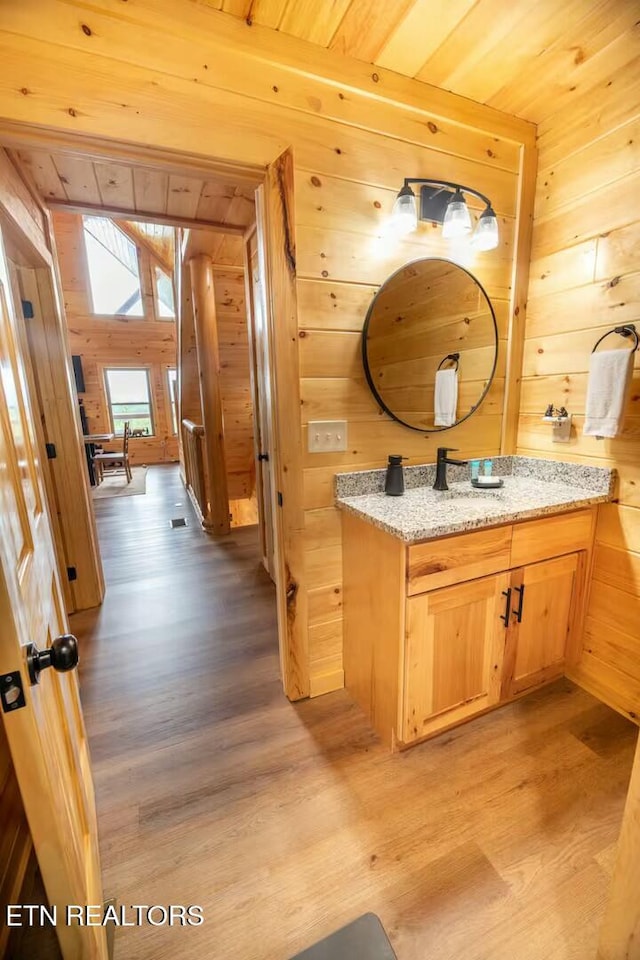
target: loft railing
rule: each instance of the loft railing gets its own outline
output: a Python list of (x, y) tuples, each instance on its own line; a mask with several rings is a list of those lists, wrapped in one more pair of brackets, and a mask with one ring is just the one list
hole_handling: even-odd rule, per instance
[(203, 523), (205, 523), (208, 513), (208, 506), (206, 492), (204, 448), (204, 427), (188, 419), (183, 419), (181, 424), (186, 487)]

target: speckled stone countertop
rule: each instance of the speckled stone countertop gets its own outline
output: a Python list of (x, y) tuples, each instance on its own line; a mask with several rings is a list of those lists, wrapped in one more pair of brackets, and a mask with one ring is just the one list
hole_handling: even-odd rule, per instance
[[(477, 490), (469, 482), (458, 477), (469, 468), (448, 468), (449, 492), (434, 491), (432, 487), (435, 470), (434, 464), (405, 469), (405, 494), (400, 497), (389, 497), (383, 493), (385, 470), (345, 474), (336, 476), (337, 507), (370, 522), (407, 543), (412, 543), (474, 529), (538, 517), (570, 510), (611, 500), (615, 474), (613, 470), (557, 461), (515, 457), (494, 458), (494, 475), (503, 477), (504, 487), (497, 489)], [(422, 484), (411, 483), (411, 469)]]

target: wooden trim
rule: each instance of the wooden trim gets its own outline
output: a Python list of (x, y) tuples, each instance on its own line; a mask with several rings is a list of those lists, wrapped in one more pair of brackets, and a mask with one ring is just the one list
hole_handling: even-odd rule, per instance
[(266, 445), (268, 439), (262, 437), (262, 413), (260, 395), (260, 386), (265, 390), (265, 385), (260, 383), (259, 377), (258, 348), (256, 340), (256, 315), (254, 291), (254, 277), (252, 261), (252, 251), (257, 251), (256, 222), (252, 230), (248, 230), (244, 237), (243, 251), (245, 300), (249, 353), (249, 363), (251, 395), (254, 419), (253, 445), (255, 473), (256, 498), (258, 514), (258, 524), (263, 565), (274, 581), (275, 573), (268, 545), (269, 539), (267, 524), (271, 525), (268, 531), (272, 534), (272, 513), (265, 503), (265, 471), (269, 471), (269, 465), (258, 457), (265, 451), (260, 449), (261, 442)]
[(597, 960), (636, 960), (640, 955), (640, 854), (640, 743), (639, 739), (626, 802), (609, 900), (601, 930)]
[(516, 238), (512, 277), (509, 320), (508, 344), (500, 453), (503, 455), (516, 453), (526, 318), (526, 304), (528, 291), (533, 225), (533, 217), (538, 154), (535, 147), (526, 144), (521, 147), (518, 198), (516, 216)]
[(229, 508), (222, 403), (220, 387), (220, 371), (217, 324), (212, 265), (210, 257), (201, 253), (189, 261), (194, 311), (195, 329), (204, 426), (208, 509), (206, 519), (206, 528), (216, 535), (227, 535), (230, 531)]
[(47, 152), (72, 156), (82, 155), (83, 159), (99, 162), (118, 162), (139, 168), (160, 168), (165, 173), (241, 184), (248, 186), (257, 186), (264, 180), (264, 169), (257, 165), (240, 162), (233, 163), (180, 151), (140, 144), (123, 140), (112, 140), (64, 131), (49, 126), (0, 119), (0, 142), (15, 149), (39, 149)]
[(97, 204), (75, 203), (70, 201), (46, 200), (46, 204), (51, 210), (72, 213), (100, 215), (116, 220), (135, 220), (176, 227), (205, 229), (211, 232), (222, 233), (237, 236), (243, 236), (246, 227), (226, 224), (216, 221), (197, 220), (158, 213), (148, 213)]
[[(272, 492), (275, 541), (276, 582), (281, 669), (285, 693), (292, 700), (308, 697), (310, 692), (306, 588), (304, 570), (303, 450), (300, 411), (300, 391), (296, 286), (296, 260), (293, 201), (293, 157), (290, 149), (268, 167), (265, 184), (256, 193), (259, 261), (265, 284), (270, 363), (272, 374), (273, 404), (271, 413), (275, 486)], [(278, 494), (282, 496), (282, 505), (277, 502)]]
[(52, 255), (47, 245), (44, 230), (44, 213), (40, 222), (36, 222), (30, 210), (31, 206), (36, 206), (30, 192), (11, 162), (5, 150), (0, 148), (0, 211), (5, 217), (16, 244), (23, 252), (28, 260), (35, 261), (34, 266), (52, 266)]

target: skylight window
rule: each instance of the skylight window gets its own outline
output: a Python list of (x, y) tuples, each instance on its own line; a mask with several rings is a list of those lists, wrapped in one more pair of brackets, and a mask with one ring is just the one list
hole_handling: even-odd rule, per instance
[(144, 315), (140, 281), (137, 247), (109, 218), (83, 216), (84, 237), (87, 259), (93, 310), (94, 314), (139, 317)]

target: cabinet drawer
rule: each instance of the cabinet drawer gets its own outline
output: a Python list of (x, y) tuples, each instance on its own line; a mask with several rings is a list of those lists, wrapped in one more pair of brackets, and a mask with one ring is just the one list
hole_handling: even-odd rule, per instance
[(511, 554), (511, 566), (515, 568), (520, 566), (572, 552), (589, 549), (592, 541), (594, 511), (589, 509), (572, 513), (553, 516), (539, 520), (527, 521), (513, 526)]
[(411, 546), (408, 549), (407, 576), (407, 594), (411, 596), (434, 589), (496, 573), (509, 568), (511, 547), (512, 527), (510, 525), (471, 532)]

